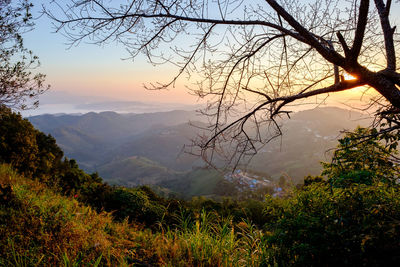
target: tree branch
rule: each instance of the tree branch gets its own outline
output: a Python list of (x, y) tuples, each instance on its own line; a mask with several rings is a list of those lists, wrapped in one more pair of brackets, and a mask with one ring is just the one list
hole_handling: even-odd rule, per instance
[(336, 34), (340, 43), (341, 43), (343, 49), (345, 54), (346, 58), (350, 56), (350, 50), (343, 36), (339, 30)]
[(45, 14), (49, 16), (54, 20), (59, 23), (63, 26), (68, 24), (81, 22), (84, 21), (111, 21), (124, 20), (128, 18), (169, 18), (182, 21), (189, 22), (203, 23), (219, 25), (231, 25), (260, 26), (269, 27), (294, 38), (302, 42), (307, 43), (307, 40), (300, 35), (276, 24), (265, 21), (255, 20), (225, 20), (205, 18), (201, 18), (185, 16), (176, 15), (168, 13), (168, 14), (161, 13), (153, 14), (141, 13), (125, 14), (117, 16), (115, 15), (111, 17), (93, 17), (89, 16), (63, 20), (58, 19), (53, 15), (45, 10)]
[[(202, 147), (202, 149), (206, 149), (209, 145), (212, 142), (220, 135), (224, 133), (224, 132), (240, 122), (248, 120), (248, 118), (252, 116), (257, 112), (266, 106), (275, 103), (282, 101), (286, 104), (285, 105), (294, 101), (306, 98), (317, 95), (338, 92), (361, 86), (366, 84), (365, 82), (358, 80), (351, 80), (347, 81), (342, 81), (338, 84), (334, 84), (330, 86), (318, 89), (313, 90), (308, 92), (302, 92), (298, 94), (289, 96), (277, 97), (264, 102), (255, 108), (250, 112), (236, 120), (232, 122), (214, 134)], [(282, 106), (279, 107), (282, 108)]]
[(375, 0), (375, 4), (377, 8), (380, 17), (381, 25), (384, 37), (385, 45), (386, 49), (387, 65), (387, 69), (390, 70), (395, 71), (396, 69), (396, 58), (394, 45), (393, 34), (393, 30), (390, 25), (389, 16), (389, 9), (391, 4), (390, 0), (385, 8), (385, 5), (382, 0)]
[(305, 28), (293, 17), (281, 6), (274, 0), (266, 0), (269, 5), (283, 18), (298, 32), (300, 36), (302, 36), (306, 43), (313, 47), (326, 59), (330, 62), (341, 67), (344, 63), (344, 58), (339, 54), (329, 49), (329, 50), (324, 46), (315, 38), (315, 34), (312, 33)]
[(353, 45), (350, 52), (350, 61), (354, 62), (358, 60), (357, 59), (360, 53), (366, 27), (367, 23), (369, 7), (369, 0), (361, 0), (360, 6), (359, 9), (359, 13), (356, 31), (355, 34)]

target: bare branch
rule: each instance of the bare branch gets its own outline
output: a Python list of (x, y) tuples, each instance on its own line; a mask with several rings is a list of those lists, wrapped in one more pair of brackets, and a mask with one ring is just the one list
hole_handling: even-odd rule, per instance
[(390, 6), (391, 1), (389, 1), (387, 6), (385, 8), (385, 5), (382, 0), (375, 0), (375, 4), (379, 14), (385, 43), (386, 51), (387, 65), (387, 69), (390, 70), (395, 71), (396, 69), (396, 58), (394, 45), (393, 34), (393, 30), (390, 25), (389, 16)]
[(330, 86), (318, 89), (313, 90), (308, 92), (303, 92), (296, 95), (289, 96), (283, 97), (279, 97), (266, 101), (255, 108), (249, 113), (238, 119), (232, 122), (217, 132), (204, 144), (203, 148), (207, 148), (210, 143), (220, 135), (228, 129), (230, 129), (232, 126), (244, 121), (247, 121), (249, 117), (253, 116), (257, 112), (266, 106), (278, 102), (283, 101), (285, 105), (291, 102), (305, 98), (311, 97), (312, 96), (324, 94), (338, 92), (360, 86), (365, 85), (365, 82), (357, 80), (352, 80), (348, 81), (343, 81), (337, 84), (334, 84)]
[(324, 58), (338, 66), (342, 66), (344, 63), (344, 58), (340, 55), (335, 52), (336, 51), (327, 50), (325, 46), (324, 46), (316, 39), (314, 34), (313, 34), (305, 28), (297, 21), (284, 9), (274, 0), (266, 0), (275, 11), (282, 17), (298, 32), (300, 36), (302, 36), (305, 41), (304, 42), (315, 48)]
[(369, 0), (361, 0), (361, 3), (359, 9), (359, 13), (357, 27), (354, 39), (353, 45), (350, 52), (350, 60), (352, 61), (356, 61), (360, 52), (363, 41), (365, 29), (367, 24), (368, 13), (369, 7)]
[[(370, 0), (334, 0), (309, 2), (280, 0), (267, 0), (263, 2), (193, 0), (148, 0), (144, 1), (128, 0), (122, 5), (117, 5), (112, 1), (100, 0), (88, 1), (66, 0), (54, 0), (64, 16), (60, 16), (60, 12), (45, 10), (46, 14), (54, 20), (56, 27), (70, 39), (71, 44), (78, 44), (83, 41), (99, 44), (112, 41), (122, 42), (127, 47), (132, 58), (141, 53), (145, 55), (148, 61), (155, 65), (167, 63), (177, 68), (178, 73), (168, 82), (146, 85), (152, 89), (166, 88), (175, 85), (177, 79), (185, 76), (192, 85), (187, 85), (194, 94), (207, 99), (207, 107), (200, 113), (208, 118), (210, 125), (207, 129), (209, 136), (202, 136), (198, 144), (203, 150), (201, 154), (209, 159), (221, 154), (236, 166), (242, 160), (256, 152), (259, 146), (282, 134), (279, 124), (281, 116), (290, 115), (292, 105), (299, 105), (308, 97), (328, 94), (364, 85), (377, 91), (381, 99), (371, 100), (374, 108), (381, 104), (385, 109), (395, 108), (400, 111), (400, 75), (396, 67), (396, 50), (400, 45), (399, 35), (394, 34), (394, 27), (390, 26), (389, 15), (392, 0), (374, 0), (378, 13), (370, 11)], [(351, 81), (344, 80), (343, 71), (357, 78)], [(387, 63), (382, 63), (382, 50), (386, 52)], [(229, 155), (230, 151), (239, 155)]]
[(339, 30), (336, 34), (338, 38), (338, 39), (342, 46), (346, 57), (349, 57), (350, 55), (350, 50), (343, 36)]

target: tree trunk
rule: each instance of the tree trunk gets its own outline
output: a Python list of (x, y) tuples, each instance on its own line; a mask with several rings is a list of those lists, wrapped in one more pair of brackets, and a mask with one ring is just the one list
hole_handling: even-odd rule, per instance
[(396, 86), (394, 82), (391, 79), (380, 73), (376, 73), (372, 78), (368, 80), (368, 84), (375, 89), (390, 103), (395, 107), (400, 109), (400, 91)]

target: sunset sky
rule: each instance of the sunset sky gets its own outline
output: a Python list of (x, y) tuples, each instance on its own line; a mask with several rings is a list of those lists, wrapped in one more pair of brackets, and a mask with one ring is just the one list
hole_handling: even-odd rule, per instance
[[(194, 104), (199, 103), (198, 98), (190, 95), (184, 86), (191, 82), (181, 78), (176, 87), (166, 91), (148, 91), (143, 88), (143, 83), (162, 81), (168, 81), (178, 70), (166, 65), (160, 66), (152, 66), (142, 57), (138, 57), (134, 60), (128, 59), (129, 55), (124, 46), (115, 42), (101, 46), (84, 43), (70, 48), (67, 44), (67, 39), (60, 34), (55, 33), (50, 21), (47, 17), (43, 16), (36, 21), (35, 29), (24, 36), (26, 46), (39, 56), (41, 63), (40, 72), (47, 74), (47, 81), (51, 86), (51, 91), (46, 99), (51, 99), (51, 94), (55, 92), (66, 92), (73, 95), (86, 96), (95, 96), (100, 99), (108, 100), (143, 101)], [(350, 104), (358, 101), (361, 96), (361, 90), (357, 89), (350, 92), (346, 92), (330, 96), (326, 103), (330, 105), (341, 105), (346, 102)], [(37, 0), (33, 12), (35, 17), (40, 17), (41, 3), (48, 2), (44, 0)], [(307, 102), (317, 102), (325, 97), (321, 96), (316, 99), (308, 99)]]
[[(104, 46), (82, 43), (78, 46), (70, 47), (66, 44), (67, 40), (64, 36), (55, 33), (50, 21), (47, 17), (43, 16), (37, 19), (35, 29), (24, 36), (26, 46), (39, 56), (41, 63), (40, 71), (47, 75), (47, 81), (52, 87), (51, 91), (62, 91), (85, 96), (104, 96), (112, 100), (143, 101), (195, 103), (197, 98), (189, 95), (182, 84), (177, 84), (176, 88), (166, 91), (148, 91), (143, 88), (143, 83), (159, 81), (166, 81), (174, 75), (176, 71), (167, 66), (159, 66), (155, 67), (148, 63), (144, 58), (128, 59), (129, 55), (124, 46), (113, 43)], [(40, 17), (41, 4), (35, 1), (35, 7), (33, 11), (34, 17)]]

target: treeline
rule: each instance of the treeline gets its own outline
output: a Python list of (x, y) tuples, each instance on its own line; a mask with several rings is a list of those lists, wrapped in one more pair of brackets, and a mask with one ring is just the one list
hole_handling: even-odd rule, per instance
[[(200, 197), (187, 201), (162, 198), (147, 187), (127, 188), (107, 185), (97, 174), (87, 174), (80, 169), (74, 160), (66, 159), (53, 138), (38, 131), (26, 120), (6, 108), (2, 108), (0, 118), (0, 162), (9, 164), (20, 173), (46, 186), (55, 192), (89, 205), (99, 212), (106, 211), (112, 212), (113, 220), (121, 222), (128, 219), (136, 233), (146, 233), (147, 244), (142, 238), (139, 248), (128, 248), (137, 251), (147, 251), (149, 263), (159, 265), (186, 266), (244, 266), (288, 266), (393, 265), (400, 260), (400, 204), (399, 167), (393, 161), (392, 155), (396, 153), (398, 137), (388, 135), (379, 140), (374, 137), (374, 130), (359, 128), (340, 140), (332, 162), (324, 163), (321, 176), (307, 176), (303, 185), (294, 188), (283, 198), (274, 198), (267, 195), (264, 201), (253, 200), (239, 201), (227, 198), (218, 202)], [(1, 208), (10, 209), (6, 200), (0, 203)], [(9, 188), (1, 187), (1, 195), (6, 196)], [(0, 219), (6, 222), (6, 215), (2, 213)], [(133, 251), (130, 260), (134, 262)], [(93, 257), (88, 263), (99, 258)]]

